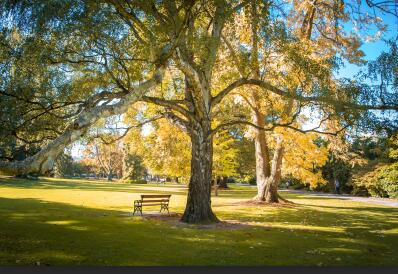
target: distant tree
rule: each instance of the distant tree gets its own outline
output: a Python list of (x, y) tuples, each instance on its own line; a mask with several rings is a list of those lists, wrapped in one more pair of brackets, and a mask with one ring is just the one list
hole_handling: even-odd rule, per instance
[(145, 167), (143, 165), (143, 161), (142, 157), (138, 155), (131, 152), (128, 145), (125, 144), (123, 150), (123, 179), (133, 179), (131, 180), (141, 179), (143, 175), (145, 175), (146, 171)]
[(329, 184), (328, 190), (334, 190), (334, 181), (336, 178), (340, 182), (342, 190), (350, 191), (350, 189), (347, 189), (347, 184), (350, 180), (352, 175), (352, 167), (349, 162), (337, 157), (332, 153), (329, 153), (328, 158), (325, 164), (321, 169), (322, 171), (323, 178), (327, 180)]
[(79, 167), (80, 165), (79, 176), (80, 176), (84, 174), (87, 176), (89, 174), (96, 174), (97, 177), (100, 177), (99, 176), (102, 172), (101, 168), (98, 166), (96, 160), (92, 158), (91, 158), (86, 157), (78, 161)]
[(123, 162), (123, 157), (122, 146), (121, 141), (113, 142), (109, 144), (104, 143), (97, 139), (93, 139), (87, 146), (85, 152), (85, 156), (95, 160), (95, 164), (107, 175), (107, 178), (110, 182), (115, 174), (120, 178), (122, 174)]
[(53, 172), (54, 176), (54, 177), (61, 178), (69, 175), (70, 176), (74, 174), (74, 167), (75, 169), (74, 161), (71, 155), (70, 155), (66, 153), (62, 153), (57, 159), (55, 163)]
[(214, 137), (214, 143), (213, 166), (213, 171), (214, 177), (221, 177), (218, 184), (219, 188), (228, 188), (227, 183), (229, 176), (237, 176), (237, 171), (239, 159), (239, 152), (235, 145), (236, 141), (231, 135), (230, 133), (224, 132), (218, 132)]

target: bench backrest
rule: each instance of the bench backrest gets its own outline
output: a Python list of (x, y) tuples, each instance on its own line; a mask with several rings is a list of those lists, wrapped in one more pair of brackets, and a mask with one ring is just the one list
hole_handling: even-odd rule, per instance
[(162, 200), (166, 199), (169, 200), (171, 195), (141, 195), (141, 200), (149, 199), (153, 199), (151, 200), (158, 198), (156, 199)]

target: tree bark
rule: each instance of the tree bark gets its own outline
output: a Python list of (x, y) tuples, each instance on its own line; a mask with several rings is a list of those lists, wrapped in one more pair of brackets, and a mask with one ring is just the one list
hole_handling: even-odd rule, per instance
[[(255, 201), (265, 201), (265, 191), (267, 183), (267, 179), (270, 175), (270, 166), (269, 151), (266, 137), (265, 132), (259, 129), (255, 129), (255, 137), (254, 141), (255, 147), (256, 172), (257, 194), (253, 199)], [(252, 117), (253, 123), (260, 127), (265, 127), (264, 115), (257, 109), (253, 110)]]
[(214, 214), (211, 207), (211, 182), (212, 178), (213, 144), (211, 134), (210, 121), (208, 120), (201, 123), (202, 124), (196, 123), (190, 130), (190, 134), (192, 146), (191, 173), (186, 208), (181, 220), (187, 223), (208, 223), (217, 222), (218, 220)]
[(282, 138), (278, 138), (277, 140), (277, 144), (275, 149), (273, 158), (272, 163), (271, 173), (267, 181), (267, 185), (265, 189), (265, 201), (268, 203), (278, 203), (279, 201), (278, 196), (278, 186), (280, 182), (281, 176), (281, 171), (283, 155), (284, 150)]

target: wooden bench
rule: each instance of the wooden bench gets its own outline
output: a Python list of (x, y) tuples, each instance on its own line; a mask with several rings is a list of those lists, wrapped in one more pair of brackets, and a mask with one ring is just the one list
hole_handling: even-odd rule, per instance
[(167, 211), (169, 215), (169, 207), (168, 209), (169, 202), (171, 195), (141, 195), (141, 199), (139, 200), (135, 200), (134, 203), (134, 210), (133, 214), (134, 216), (136, 212), (140, 212), (142, 217), (142, 208), (145, 204), (145, 206), (149, 206), (160, 205), (160, 212), (162, 212), (162, 210), (167, 210)]

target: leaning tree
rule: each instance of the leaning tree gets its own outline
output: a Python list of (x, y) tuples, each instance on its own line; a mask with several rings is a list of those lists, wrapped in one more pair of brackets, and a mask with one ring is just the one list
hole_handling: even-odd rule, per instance
[[(90, 127), (100, 119), (124, 113), (135, 102), (142, 101), (158, 105), (164, 108), (163, 116), (186, 132), (192, 141), (191, 174), (186, 207), (182, 220), (189, 223), (212, 222), (218, 220), (212, 211), (210, 194), (211, 186), (214, 134), (237, 123), (248, 123), (261, 130), (267, 130), (250, 122), (233, 120), (215, 125), (214, 121), (226, 96), (244, 86), (257, 86), (261, 92), (296, 102), (312, 104), (338, 106), (341, 111), (349, 111), (353, 109), (398, 109), (396, 102), (363, 100), (358, 94), (358, 89), (313, 85), (302, 87), (286, 85), (282, 82), (260, 77), (255, 77), (251, 74), (222, 76), (223, 60), (229, 47), (222, 38), (231, 34), (227, 28), (234, 23), (235, 15), (242, 13), (247, 7), (257, 4), (271, 11), (270, 6), (279, 8), (281, 16), (277, 27), (289, 30), (283, 13), (285, 1), (226, 1), (222, 0), (206, 1), (144, 1), (112, 0), (96, 1), (71, 0), (66, 4), (62, 1), (43, 1), (40, 6), (29, 1), (2, 1), (2, 31), (1, 56), (6, 61), (1, 63), (2, 79), (0, 83), (1, 97), (29, 103), (30, 123), (35, 124), (34, 115), (40, 112), (49, 117), (59, 117), (59, 133), (43, 141), (43, 148), (37, 153), (21, 161), (0, 161), (0, 170), (15, 174), (42, 173), (52, 169), (54, 161), (64, 148), (85, 135)], [(39, 75), (32, 81), (18, 78), (20, 72), (26, 71), (32, 63), (17, 61), (29, 57), (39, 61), (32, 72), (50, 71), (47, 77)], [(166, 72), (176, 75), (176, 89), (167, 88), (163, 93), (162, 79)], [(272, 127), (289, 126), (287, 121), (272, 122)], [(64, 83), (67, 94), (75, 94), (70, 98), (61, 97)], [(274, 39), (266, 46), (271, 47), (285, 40)], [(246, 44), (234, 44), (239, 49), (252, 47)], [(37, 122), (37, 129), (42, 132), (41, 123)], [(24, 115), (18, 114), (23, 123)], [(336, 92), (342, 96), (336, 98)]]

